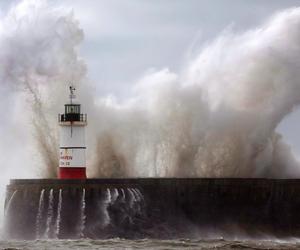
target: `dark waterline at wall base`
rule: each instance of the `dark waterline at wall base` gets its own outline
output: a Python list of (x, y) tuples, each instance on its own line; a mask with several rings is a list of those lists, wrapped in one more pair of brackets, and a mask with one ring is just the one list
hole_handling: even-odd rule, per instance
[(56, 238), (81, 238), (85, 237), (99, 239), (116, 237), (133, 239), (144, 238), (207, 238), (261, 237), (272, 236), (281, 238), (286, 237), (300, 237), (300, 179), (251, 179), (229, 178), (220, 179), (190, 178), (137, 178), (135, 179), (97, 179), (75, 180), (37, 179), (12, 180), (8, 186), (5, 205), (5, 227), (7, 237), (17, 239)]

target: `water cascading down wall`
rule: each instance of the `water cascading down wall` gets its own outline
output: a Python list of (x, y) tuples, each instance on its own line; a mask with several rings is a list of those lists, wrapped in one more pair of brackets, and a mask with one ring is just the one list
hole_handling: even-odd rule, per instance
[(78, 238), (88, 237), (96, 239), (118, 237), (135, 239), (148, 237), (165, 239), (183, 237), (196, 238), (219, 237), (263, 237), (267, 236), (283, 237), (300, 236), (300, 180), (248, 179), (193, 179), (141, 178), (139, 179), (108, 179), (62, 180), (47, 179), (37, 180), (12, 180), (8, 186), (5, 207), (5, 229), (7, 238), (21, 239)]

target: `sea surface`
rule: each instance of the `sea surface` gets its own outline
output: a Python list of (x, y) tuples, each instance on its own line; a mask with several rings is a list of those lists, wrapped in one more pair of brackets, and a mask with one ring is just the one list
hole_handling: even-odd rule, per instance
[(236, 249), (234, 250), (243, 249), (286, 249), (291, 250), (296, 249), (300, 249), (300, 241), (293, 240), (285, 241), (278, 240), (240, 241), (212, 240), (190, 240), (186, 239), (174, 240), (155, 240), (151, 239), (135, 240), (129, 240), (114, 238), (116, 239), (102, 240), (91, 240), (87, 239), (81, 240), (47, 240), (25, 241), (0, 241), (0, 249), (13, 250), (53, 250), (66, 250), (70, 249), (75, 250), (87, 249), (85, 250), (104, 249), (170, 249)]

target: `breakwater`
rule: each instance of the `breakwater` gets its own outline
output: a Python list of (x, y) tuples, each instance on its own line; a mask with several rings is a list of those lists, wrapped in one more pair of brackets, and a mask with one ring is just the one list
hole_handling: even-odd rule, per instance
[(258, 179), (222, 178), (135, 178), (131, 179), (97, 179), (75, 180), (40, 179), (13, 179), (7, 187), (5, 207), (5, 231), (8, 238), (20, 239), (79, 238), (90, 238), (99, 239), (116, 237), (125, 238), (170, 238), (187, 237), (191, 238), (222, 237), (263, 237), (267, 235), (278, 237), (296, 237), (300, 235), (300, 180), (294, 179)]

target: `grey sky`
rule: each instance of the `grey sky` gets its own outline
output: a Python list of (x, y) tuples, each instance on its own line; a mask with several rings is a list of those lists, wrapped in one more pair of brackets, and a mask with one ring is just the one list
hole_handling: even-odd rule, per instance
[[(161, 69), (167, 67), (176, 72), (182, 67), (190, 50), (199, 48), (201, 44), (214, 38), (223, 30), (231, 24), (236, 31), (242, 31), (254, 27), (262, 22), (275, 12), (291, 7), (300, 6), (300, 1), (292, 0), (238, 0), (212, 0), (208, 1), (194, 0), (84, 0), (54, 0), (54, 5), (67, 7), (74, 10), (74, 13), (85, 33), (85, 39), (81, 49), (81, 54), (88, 66), (88, 74), (99, 95), (115, 94), (120, 98), (127, 96), (131, 85), (150, 68)], [(300, 121), (300, 111), (296, 111), (280, 125), (279, 130), (300, 155), (300, 134), (297, 126)], [(17, 2), (2, 0), (0, 4), (0, 14), (5, 13), (10, 4)]]
[(80, 21), (85, 33), (85, 41), (82, 47), (82, 54), (88, 63), (90, 77), (98, 82), (102, 93), (126, 94), (126, 85), (131, 83), (148, 69), (153, 67), (159, 69), (167, 66), (173, 70), (178, 70), (183, 63), (187, 52), (194, 43), (199, 46), (204, 42), (211, 40), (229, 25), (234, 25), (234, 29), (239, 31), (254, 27), (275, 12), (288, 7), (296, 6), (298, 1), (244, 1), (228, 0), (224, 1), (168, 0), (159, 1), (127, 0), (91, 1), (70, 1), (64, 1), (64, 5), (72, 6), (76, 16)]

